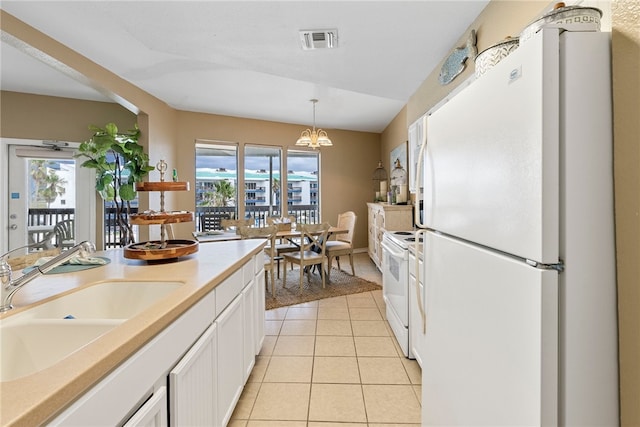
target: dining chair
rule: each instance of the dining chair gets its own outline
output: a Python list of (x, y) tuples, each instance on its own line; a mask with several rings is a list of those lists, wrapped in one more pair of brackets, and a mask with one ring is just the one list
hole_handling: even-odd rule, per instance
[(299, 265), (300, 275), (299, 284), (301, 293), (303, 286), (303, 275), (306, 269), (308, 280), (310, 284), (310, 272), (311, 268), (305, 268), (319, 264), (322, 278), (322, 285), (325, 289), (325, 273), (324, 269), (325, 247), (330, 224), (325, 222), (321, 224), (297, 224), (300, 231), (300, 247), (298, 251), (284, 253), (283, 258), (284, 262), (283, 269), (283, 287), (286, 287), (287, 262)]
[(335, 234), (336, 239), (327, 241), (325, 250), (328, 261), (327, 265), (329, 278), (331, 270), (333, 257), (337, 260), (338, 269), (341, 270), (340, 261), (339, 256), (348, 254), (352, 270), (352, 275), (355, 275), (353, 256), (353, 239), (357, 215), (352, 211), (348, 211), (343, 213), (339, 214), (338, 219), (337, 228), (342, 228), (350, 230), (346, 233)]
[[(296, 244), (284, 239), (276, 239), (276, 256), (275, 260), (277, 264), (276, 266), (277, 270), (277, 277), (280, 278), (280, 262), (283, 259), (282, 254), (289, 252), (294, 252), (300, 249), (299, 245)], [(266, 218), (267, 225), (276, 225), (280, 230), (285, 224), (289, 224), (290, 228), (297, 218), (293, 215), (283, 216), (285, 217), (274, 216), (270, 216)]]
[(55, 235), (56, 239), (56, 246), (64, 250), (73, 247), (75, 244), (75, 223), (73, 219), (68, 219), (59, 222), (55, 224), (53, 231)]
[(203, 213), (200, 217), (200, 231), (222, 230), (221, 221), (224, 219), (230, 219), (230, 214), (218, 213), (211, 212), (209, 213)]
[(264, 227), (251, 227), (247, 225), (242, 225), (238, 227), (238, 231), (242, 239), (262, 238), (267, 239), (269, 243), (265, 246), (264, 257), (265, 283), (265, 289), (268, 289), (268, 283), (270, 283), (272, 295), (275, 297), (274, 261), (275, 251), (275, 240), (277, 232), (277, 227), (273, 225)]
[(231, 231), (235, 230), (238, 235), (239, 233), (239, 228), (243, 226), (249, 227), (254, 224), (254, 219), (251, 218), (247, 219), (231, 219), (225, 218), (220, 221), (221, 228), (226, 231)]

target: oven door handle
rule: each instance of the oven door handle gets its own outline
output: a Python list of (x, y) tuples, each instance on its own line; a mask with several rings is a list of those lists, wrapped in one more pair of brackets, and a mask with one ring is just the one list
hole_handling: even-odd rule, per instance
[(399, 258), (404, 259), (408, 257), (406, 253), (407, 251), (402, 250), (400, 251), (395, 251), (393, 247), (392, 247), (383, 240), (381, 243), (382, 248), (387, 251), (393, 256)]

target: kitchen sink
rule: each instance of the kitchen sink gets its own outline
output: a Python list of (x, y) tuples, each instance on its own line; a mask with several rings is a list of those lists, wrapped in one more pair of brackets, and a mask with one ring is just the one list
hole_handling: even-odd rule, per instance
[(0, 326), (0, 351), (2, 355), (0, 363), (0, 381), (10, 381), (34, 373), (51, 366), (115, 327), (122, 322), (117, 320), (97, 321), (57, 320), (32, 319)]
[(68, 356), (151, 306), (181, 286), (182, 282), (109, 281), (97, 283), (57, 297), (0, 320), (0, 381), (9, 381), (38, 372), (52, 366)]
[(183, 284), (179, 282), (115, 281), (108, 281), (95, 284), (61, 296), (45, 303), (34, 307), (25, 312), (30, 318), (41, 318), (62, 319), (66, 317), (72, 317), (76, 319), (128, 319), (138, 314)]

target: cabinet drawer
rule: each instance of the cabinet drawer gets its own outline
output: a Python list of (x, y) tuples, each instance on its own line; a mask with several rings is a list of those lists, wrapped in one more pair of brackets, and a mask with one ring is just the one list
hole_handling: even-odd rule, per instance
[(234, 298), (240, 294), (244, 286), (243, 275), (243, 267), (234, 273), (215, 288), (216, 311), (216, 315), (219, 315), (231, 302)]

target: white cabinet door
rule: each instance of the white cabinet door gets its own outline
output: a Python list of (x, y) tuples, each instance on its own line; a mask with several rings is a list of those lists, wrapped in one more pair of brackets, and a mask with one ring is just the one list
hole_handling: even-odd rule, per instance
[(239, 295), (227, 307), (216, 320), (218, 340), (217, 346), (218, 378), (217, 409), (218, 419), (215, 425), (222, 426), (227, 424), (242, 391), (244, 383), (244, 365), (243, 348), (244, 344), (243, 325), (244, 320), (242, 306), (243, 297)]
[(257, 274), (255, 279), (256, 293), (255, 291), (256, 306), (254, 322), (255, 322), (255, 353), (256, 355), (260, 353), (264, 341), (265, 335), (265, 272), (262, 268)]
[(215, 399), (217, 374), (216, 351), (216, 325), (212, 324), (203, 334), (169, 373), (170, 401), (170, 413), (171, 425), (177, 426), (190, 425), (214, 425), (216, 418), (216, 403)]
[[(422, 368), (423, 355), (424, 349), (425, 333), (422, 314), (420, 308), (419, 302), (422, 302), (422, 307), (424, 307), (424, 290), (422, 277), (424, 273), (420, 273), (420, 281), (418, 282), (415, 275), (415, 268), (416, 258), (412, 255), (409, 256), (409, 266), (410, 270), (408, 295), (409, 299), (409, 357), (414, 358)], [(423, 269), (423, 263), (421, 261), (418, 268)]]
[(151, 397), (122, 427), (165, 427), (168, 425), (167, 420), (167, 402), (166, 387), (160, 387)]
[(247, 381), (255, 363), (255, 328), (256, 324), (255, 320), (256, 312), (256, 282), (254, 278), (244, 289), (242, 293), (243, 313), (244, 318), (243, 327), (244, 344), (243, 346), (244, 370), (243, 383)]

